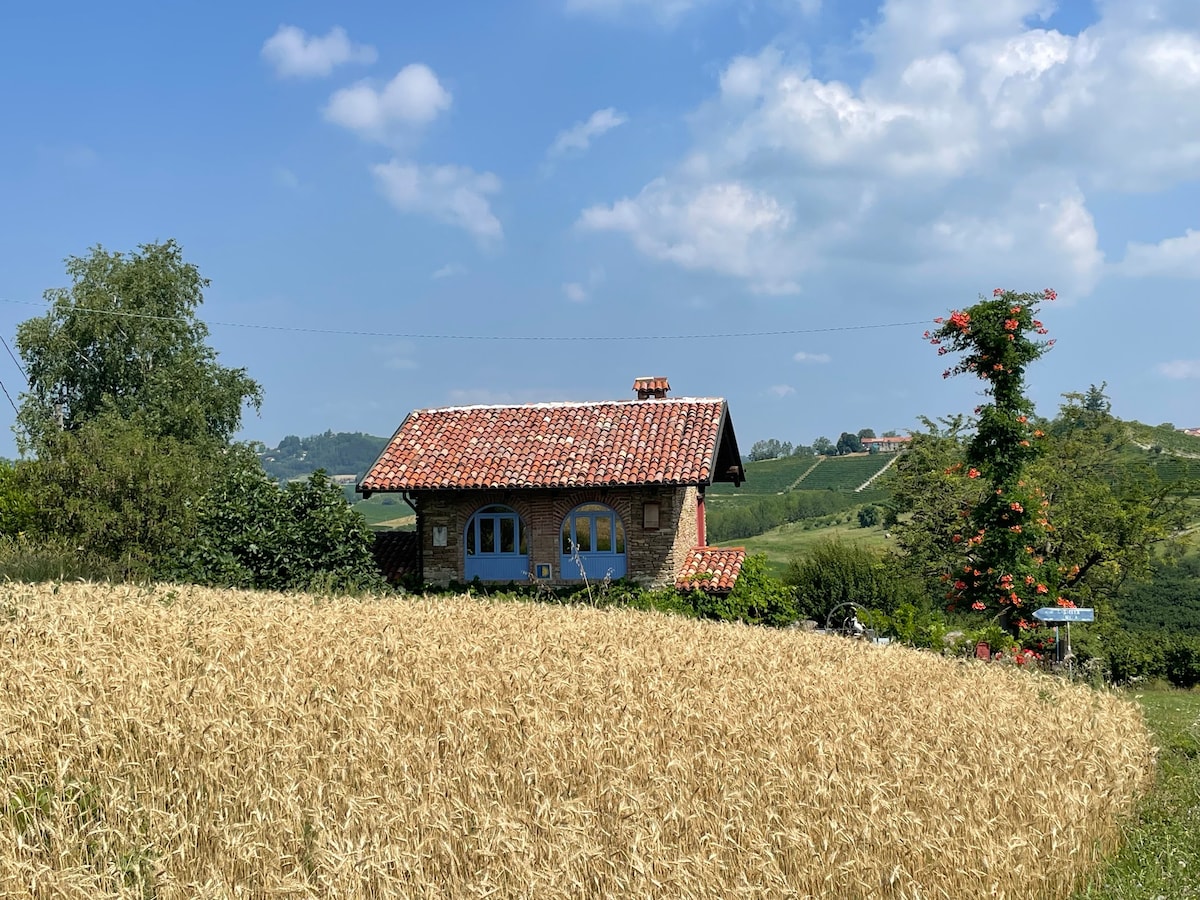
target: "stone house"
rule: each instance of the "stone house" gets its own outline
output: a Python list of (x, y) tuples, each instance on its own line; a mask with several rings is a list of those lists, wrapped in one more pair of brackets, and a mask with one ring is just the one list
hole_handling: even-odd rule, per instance
[(398, 542), (382, 542), (395, 566), (433, 584), (536, 581), (554, 586), (623, 578), (648, 586), (677, 585), (727, 593), (734, 586), (745, 551), (706, 546), (705, 487), (715, 482), (742, 483), (744, 471), (726, 401), (719, 398), (669, 398), (666, 378), (639, 378), (634, 382), (637, 400), (434, 408), (410, 412), (356, 488), (364, 497), (383, 492), (399, 493), (417, 512), (417, 535), (405, 541), (410, 558), (396, 561)]

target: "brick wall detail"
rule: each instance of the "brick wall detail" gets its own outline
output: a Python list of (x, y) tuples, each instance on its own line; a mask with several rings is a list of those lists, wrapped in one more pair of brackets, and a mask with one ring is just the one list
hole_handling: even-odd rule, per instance
[[(465, 526), (473, 513), (486, 505), (498, 504), (513, 508), (521, 517), (529, 535), (530, 564), (549, 563), (552, 568), (551, 584), (576, 584), (580, 579), (564, 578), (560, 570), (560, 529), (567, 514), (580, 503), (601, 502), (615, 509), (625, 526), (628, 579), (648, 587), (673, 584), (677, 573), (682, 570), (689, 553), (697, 544), (696, 487), (644, 486), (625, 488), (521, 491), (458, 491), (418, 492), (414, 496), (421, 513), (424, 581), (442, 586), (463, 581), (463, 543)], [(643, 529), (643, 506), (647, 501), (660, 503), (660, 527), (656, 530)], [(447, 547), (433, 547), (432, 537), (435, 526), (447, 527)]]

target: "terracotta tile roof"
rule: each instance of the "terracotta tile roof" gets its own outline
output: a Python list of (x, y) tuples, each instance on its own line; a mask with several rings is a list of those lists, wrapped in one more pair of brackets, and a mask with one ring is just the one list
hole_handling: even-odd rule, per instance
[(733, 589), (746, 557), (746, 550), (742, 548), (722, 548), (709, 546), (693, 548), (682, 570), (676, 577), (676, 589), (681, 590), (697, 589), (710, 593), (727, 593)]
[(419, 575), (419, 544), (417, 532), (413, 531), (376, 532), (372, 546), (372, 553), (378, 567), (389, 583), (394, 585), (402, 583), (406, 577)]
[(690, 485), (732, 480), (732, 472), (713, 472), (723, 437), (722, 460), (730, 453), (739, 481), (742, 476), (724, 400), (716, 398), (675, 398), (654, 400), (459, 407), (418, 410), (408, 416), (359, 485), (360, 492), (451, 489), (588, 487), (659, 483)]

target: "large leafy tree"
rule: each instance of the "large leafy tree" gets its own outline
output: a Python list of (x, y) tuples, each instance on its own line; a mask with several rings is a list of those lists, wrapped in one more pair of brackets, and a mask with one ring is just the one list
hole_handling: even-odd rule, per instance
[(47, 291), (48, 313), (19, 324), (15, 340), (30, 382), (17, 420), (23, 447), (40, 455), (56, 431), (73, 432), (108, 411), (127, 421), (137, 415), (149, 433), (191, 444), (226, 444), (239, 427), (244, 406), (261, 404), (261, 387), (241, 369), (222, 366), (208, 340), (208, 327), (196, 316), (208, 283), (196, 266), (185, 261), (177, 242), (146, 244), (130, 255), (95, 247), (88, 255), (65, 260), (71, 286)]
[(196, 500), (226, 462), (230, 439), (240, 425), (244, 405), (259, 406), (262, 389), (242, 370), (220, 365), (198, 311), (207, 282), (174, 241), (144, 245), (130, 255), (95, 248), (86, 256), (66, 260), (71, 286), (46, 292), (47, 313), (19, 324), (16, 341), (30, 381), (18, 417), (18, 441), (33, 458), (20, 463), (22, 480), (39, 513), (35, 530), (70, 541), (84, 551), (122, 562), (127, 571), (151, 572), (188, 540), (195, 525)]

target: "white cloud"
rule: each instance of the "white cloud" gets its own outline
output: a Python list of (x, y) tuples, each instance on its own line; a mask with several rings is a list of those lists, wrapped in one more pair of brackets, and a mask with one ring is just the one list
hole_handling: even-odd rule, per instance
[(798, 260), (781, 256), (777, 253), (792, 224), (791, 212), (770, 195), (735, 182), (706, 185), (697, 190), (673, 189), (661, 180), (648, 185), (636, 198), (622, 199), (609, 206), (600, 205), (584, 210), (577, 224), (586, 230), (623, 232), (629, 235), (644, 254), (694, 270), (712, 270), (752, 280), (754, 289), (763, 293), (790, 293), (798, 289), (792, 280)]
[(380, 90), (369, 81), (364, 80), (334, 93), (323, 112), (328, 120), (374, 140), (388, 141), (399, 128), (402, 133), (426, 125), (451, 106), (452, 96), (439, 81), (435, 73), (427, 65), (416, 63), (405, 67)]
[(480, 241), (486, 243), (501, 240), (503, 233), (502, 225), (491, 210), (488, 196), (501, 190), (500, 180), (490, 172), (478, 173), (466, 167), (449, 165), (425, 166), (393, 158), (389, 163), (371, 167), (381, 190), (394, 207), (404, 212), (428, 215), (442, 222), (464, 229)]
[[(1154, 15), (1132, 14), (1122, 2), (1099, 4), (1099, 19), (1076, 35), (1045, 28), (1051, 4), (1043, 0), (884, 0), (877, 21), (862, 34), (867, 74), (852, 83), (827, 79), (774, 46), (727, 62), (710, 98), (689, 117), (695, 139), (685, 155), (644, 187), (582, 211), (581, 227), (624, 233), (641, 254), (688, 269), (724, 273), (757, 290), (794, 290), (822, 270), (841, 268), (858, 276), (866, 265), (927, 284), (954, 273), (958, 281), (1051, 284), (1067, 295), (1084, 296), (1107, 271), (1092, 208), (1097, 193), (1161, 191), (1200, 180), (1200, 5), (1161, 0)], [(1132, 244), (1123, 271), (1152, 267), (1192, 274), (1191, 241), (1183, 237), (1152, 248)]]
[(1165, 377), (1178, 380), (1187, 379), (1200, 379), (1200, 360), (1176, 360), (1162, 363), (1157, 366), (1157, 371)]
[(1188, 229), (1183, 236), (1168, 238), (1156, 244), (1132, 243), (1128, 245), (1124, 259), (1117, 267), (1118, 273), (1133, 276), (1156, 276), (1200, 279), (1200, 231)]
[(573, 303), (583, 303), (590, 299), (596, 289), (603, 283), (606, 274), (603, 266), (595, 266), (589, 272), (586, 281), (563, 283), (563, 291), (566, 299)]
[(336, 66), (347, 63), (369, 64), (375, 62), (377, 55), (375, 48), (368, 45), (353, 44), (342, 27), (333, 27), (325, 37), (311, 36), (298, 27), (282, 24), (274, 35), (267, 39), (261, 50), (262, 57), (270, 63), (279, 77), (313, 77), (329, 75)]
[(799, 351), (794, 354), (793, 358), (796, 362), (822, 364), (831, 362), (831, 355), (823, 353), (812, 353), (804, 351)]
[(771, 385), (767, 390), (769, 393), (778, 398), (783, 398), (790, 395), (794, 395), (796, 392), (795, 388), (790, 385), (784, 384)]
[(570, 150), (584, 151), (588, 149), (593, 139), (625, 123), (627, 119), (623, 114), (610, 107), (595, 111), (586, 121), (577, 123), (570, 128), (559, 133), (548, 152), (552, 156), (558, 156)]

